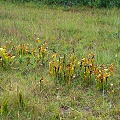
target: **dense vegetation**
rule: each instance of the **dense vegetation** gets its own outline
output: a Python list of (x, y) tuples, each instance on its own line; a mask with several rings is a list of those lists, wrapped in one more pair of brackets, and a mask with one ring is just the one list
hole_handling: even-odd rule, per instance
[(41, 4), (35, 4), (32, 2), (18, 4), (9, 2), (0, 2), (0, 120), (25, 120), (29, 119), (34, 120), (74, 120), (72, 119), (81, 120), (102, 120), (111, 119), (120, 120), (120, 54), (120, 35), (119, 31), (120, 21), (120, 15), (119, 17), (120, 10), (116, 8), (110, 9), (105, 9), (91, 8), (87, 6), (75, 7), (57, 6), (49, 6)]
[(117, 6), (115, 7), (120, 7), (120, 1), (118, 0), (7, 0), (5, 1), (19, 2), (31, 2), (29, 1), (35, 2), (39, 2), (44, 3), (50, 5), (54, 4), (57, 5), (65, 5), (69, 6), (78, 5), (86, 5), (92, 7), (94, 6), (99, 7), (106, 7), (104, 8), (108, 7), (112, 7)]

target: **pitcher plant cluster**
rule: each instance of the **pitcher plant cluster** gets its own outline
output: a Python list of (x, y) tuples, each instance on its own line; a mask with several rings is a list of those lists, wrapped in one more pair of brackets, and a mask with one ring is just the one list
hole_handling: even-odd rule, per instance
[(97, 65), (95, 62), (95, 55), (94, 53), (90, 53), (87, 57), (82, 58), (78, 58), (76, 54), (75, 55), (75, 51), (73, 48), (70, 54), (59, 54), (56, 52), (52, 53), (48, 48), (48, 42), (44, 42), (43, 44), (39, 38), (37, 40), (37, 45), (39, 45), (35, 48), (34, 46), (27, 44), (21, 44), (17, 46), (16, 46), (10, 41), (11, 42), (6, 42), (5, 46), (4, 46), (0, 48), (0, 65), (1, 69), (3, 68), (7, 69), (14, 65), (16, 63), (22, 65), (20, 64), (24, 64), (24, 66), (27, 66), (32, 65), (33, 68), (35, 68), (40, 65), (50, 64), (49, 65), (49, 73), (52, 78), (58, 82), (63, 83), (67, 83), (67, 84), (72, 82), (75, 80), (82, 81), (87, 84), (92, 84), (96, 83), (98, 89), (99, 88), (100, 89), (104, 87), (105, 89), (107, 85), (108, 87), (108, 80), (114, 73), (114, 66), (113, 62), (111, 65)]
[(0, 47), (0, 65), (2, 68), (6, 68), (6, 69), (10, 68), (12, 62), (16, 62), (19, 61), (19, 64), (23, 64), (23, 63), (27, 65), (28, 67), (28, 65), (32, 65), (38, 63), (45, 64), (47, 58), (48, 44), (47, 42), (43, 43), (42, 44), (38, 38), (37, 41), (38, 46), (35, 48), (30, 44), (19, 44), (18, 46), (14, 46), (10, 40), (10, 42), (6, 42), (5, 47), (4, 45), (1, 49)]
[(91, 53), (86, 57), (79, 60), (75, 54), (74, 49), (73, 49), (71, 54), (67, 56), (64, 54), (61, 58), (61, 55), (57, 55), (57, 53), (54, 54), (52, 59), (49, 63), (49, 72), (51, 76), (55, 79), (59, 80), (59, 82), (64, 82), (68, 83), (77, 79), (78, 81), (82, 81), (87, 84), (87, 85), (96, 83), (98, 89), (103, 89), (103, 87), (107, 89), (106, 87), (108, 86), (108, 78), (111, 76), (113, 76), (114, 70), (114, 66), (113, 62), (111, 65), (99, 65), (95, 64), (95, 54)]
[(0, 66), (5, 67), (9, 67), (12, 63), (14, 61), (15, 55), (14, 57), (11, 53), (12, 49), (11, 50), (7, 52), (6, 49), (2, 48), (0, 48)]

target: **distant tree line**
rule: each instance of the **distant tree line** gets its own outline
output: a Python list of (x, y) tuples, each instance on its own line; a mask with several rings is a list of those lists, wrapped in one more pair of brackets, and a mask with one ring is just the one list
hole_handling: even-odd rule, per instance
[(100, 7), (106, 7), (104, 8), (111, 7), (115, 7), (113, 6), (118, 7), (120, 7), (120, 0), (7, 0), (5, 1), (18, 2), (32, 2), (30, 1), (35, 2), (41, 2), (45, 4), (51, 5), (55, 5), (53, 4), (58, 5), (65, 5), (69, 6), (78, 5), (87, 5), (93, 7), (93, 6)]

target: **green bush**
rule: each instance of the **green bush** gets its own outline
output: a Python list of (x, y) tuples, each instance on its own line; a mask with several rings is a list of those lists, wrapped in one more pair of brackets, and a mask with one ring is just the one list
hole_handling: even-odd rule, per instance
[(99, 7), (106, 7), (104, 8), (108, 7), (112, 7), (117, 6), (115, 7), (120, 7), (120, 1), (118, 0), (97, 0), (95, 3), (96, 6)]
[(49, 5), (53, 4), (62, 5), (71, 5), (69, 6), (74, 5), (85, 5), (92, 6), (103, 7), (107, 8), (105, 7), (112, 7), (117, 6), (115, 7), (120, 7), (120, 1), (118, 0), (37, 0), (43, 2), (46, 4), (50, 4)]
[(48, 5), (54, 5), (52, 4), (59, 5), (65, 5), (69, 6), (76, 5), (87, 5), (93, 7), (91, 6), (102, 7), (106, 7), (104, 8), (111, 7), (120, 7), (120, 0), (4, 0), (2, 1), (17, 2), (41, 2)]

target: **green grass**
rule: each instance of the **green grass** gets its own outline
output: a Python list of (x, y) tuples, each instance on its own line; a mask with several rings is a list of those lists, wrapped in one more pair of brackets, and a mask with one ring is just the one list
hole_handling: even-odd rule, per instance
[[(41, 5), (37, 5), (32, 3), (17, 4), (7, 3), (0, 3), (0, 44), (1, 48), (7, 41), (12, 41), (16, 47), (20, 43), (32, 44), (35, 48), (37, 45), (36, 39), (39, 37), (42, 42), (48, 41), (50, 50), (53, 51), (53, 50), (60, 54), (64, 53), (69, 54), (73, 47), (75, 50), (75, 54), (80, 58), (82, 58), (91, 52), (95, 52), (96, 64), (111, 64), (113, 61), (115, 65), (115, 73), (113, 77), (111, 77), (109, 82), (114, 84), (114, 94), (109, 95), (107, 93), (103, 95), (103, 93), (97, 90), (95, 84), (88, 87), (85, 87), (81, 81), (78, 85), (77, 79), (70, 85), (66, 85), (56, 84), (54, 80), (50, 77), (48, 68), (40, 65), (40, 68), (34, 70), (32, 69), (30, 70), (26, 67), (22, 66), (13, 66), (21, 69), (16, 69), (6, 70), (0, 69), (0, 109), (1, 113), (0, 115), (0, 119), (5, 120), (17, 120), (15, 119), (22, 120), (34, 119), (47, 120), (74, 120), (72, 119), (81, 120), (104, 120), (108, 119), (115, 120), (120, 120), (120, 73), (120, 27), (120, 15), (119, 17), (120, 10), (116, 8), (110, 9), (101, 9), (84, 7), (78, 8), (73, 7), (69, 8), (50, 6)], [(44, 78), (41, 86), (39, 82), (42, 77)], [(42, 36), (40, 36), (40, 31), (42, 31)]]

